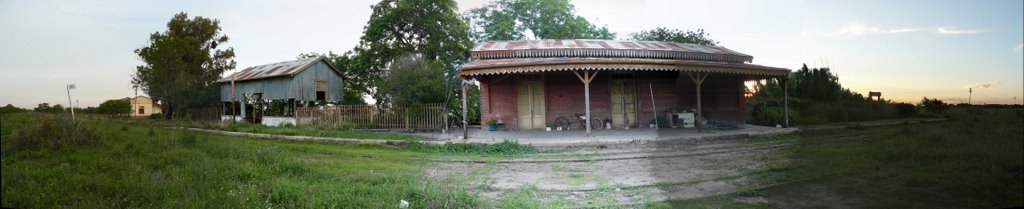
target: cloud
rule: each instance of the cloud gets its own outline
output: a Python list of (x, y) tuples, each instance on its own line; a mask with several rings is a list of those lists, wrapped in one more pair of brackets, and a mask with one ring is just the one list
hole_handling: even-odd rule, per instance
[(958, 29), (955, 27), (938, 27), (936, 31), (937, 33), (942, 34), (960, 35), (961, 34), (975, 34), (979, 33), (986, 32), (985, 30), (977, 29), (969, 29), (971, 30), (965, 29)]
[(1022, 44), (1019, 44), (1015, 47), (1013, 49), (1014, 52), (1019, 53), (1024, 52), (1024, 43), (1020, 43)]
[(965, 86), (965, 88), (982, 89), (989, 89), (994, 87), (1000, 84), (1002, 82), (998, 80), (997, 80), (986, 83), (982, 83), (971, 85)]
[[(914, 32), (921, 31), (921, 28), (903, 28), (885, 29), (875, 26), (868, 25), (860, 23), (852, 23), (838, 29), (837, 31), (829, 33), (819, 33), (827, 37), (842, 36), (856, 36), (860, 35), (880, 33), (884, 34), (901, 33)], [(804, 32), (805, 35), (810, 33)]]

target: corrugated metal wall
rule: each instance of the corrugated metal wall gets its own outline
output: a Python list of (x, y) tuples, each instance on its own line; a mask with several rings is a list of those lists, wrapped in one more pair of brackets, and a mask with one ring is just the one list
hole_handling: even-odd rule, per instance
[[(326, 93), (326, 100), (341, 102), (343, 98), (343, 81), (340, 75), (334, 72), (327, 63), (320, 61), (309, 66), (293, 77), (280, 77), (264, 79), (235, 82), (235, 89), (236, 99), (240, 99), (243, 94), (258, 93), (263, 93), (263, 99), (295, 99), (299, 101), (312, 101), (316, 99), (315, 90), (315, 80), (322, 80), (327, 82), (328, 89)], [(221, 96), (221, 101), (231, 101), (231, 82), (222, 83), (220, 88)]]

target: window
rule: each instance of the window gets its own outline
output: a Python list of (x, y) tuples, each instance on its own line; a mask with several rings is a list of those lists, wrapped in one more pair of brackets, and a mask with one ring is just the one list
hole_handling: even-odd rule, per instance
[(144, 106), (139, 106), (138, 109), (138, 114), (140, 115), (145, 114), (145, 110)]
[(316, 80), (315, 83), (315, 96), (317, 101), (326, 101), (326, 93), (328, 88), (327, 81), (325, 80)]

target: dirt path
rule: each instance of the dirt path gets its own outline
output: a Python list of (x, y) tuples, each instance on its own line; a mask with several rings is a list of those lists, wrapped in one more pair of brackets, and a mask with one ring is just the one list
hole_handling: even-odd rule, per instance
[(499, 202), (512, 201), (534, 201), (539, 205), (549, 207), (593, 207), (640, 204), (668, 199), (686, 199), (733, 192), (758, 187), (759, 183), (750, 175), (763, 169), (772, 157), (768, 151), (792, 144), (792, 140), (781, 139), (763, 143), (754, 143), (741, 140), (695, 144), (684, 144), (608, 150), (583, 150), (557, 154), (539, 155), (524, 158), (494, 161), (476, 160), (448, 160), (435, 163), (428, 172), (431, 177), (461, 182), (471, 189)]

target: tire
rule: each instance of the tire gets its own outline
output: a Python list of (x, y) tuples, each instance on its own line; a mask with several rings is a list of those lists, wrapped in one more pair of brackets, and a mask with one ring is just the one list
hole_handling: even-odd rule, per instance
[(604, 128), (604, 123), (601, 119), (595, 118), (591, 120), (591, 125), (592, 129), (598, 130)]
[(570, 124), (569, 120), (563, 116), (556, 118), (555, 123), (556, 127), (562, 127), (568, 129)]

